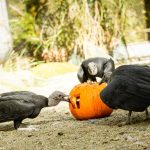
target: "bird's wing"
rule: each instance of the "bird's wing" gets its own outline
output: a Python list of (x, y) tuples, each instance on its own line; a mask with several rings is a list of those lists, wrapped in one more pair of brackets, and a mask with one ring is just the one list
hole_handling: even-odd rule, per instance
[(17, 94), (11, 95), (0, 97), (0, 102), (3, 101), (7, 101), (16, 100), (21, 101), (19, 100), (23, 101), (22, 100), (30, 102), (33, 102), (33, 104), (35, 100), (35, 102), (40, 100), (47, 99), (45, 96), (34, 94), (27, 94), (29, 93), (25, 94), (19, 94), (21, 93)]
[(12, 95), (8, 96), (0, 97), (0, 103), (4, 101), (14, 101), (12, 100), (19, 101), (23, 101), (27, 103), (32, 103), (35, 105), (36, 109), (37, 107), (41, 109), (44, 107), (46, 107), (48, 104), (48, 98), (44, 96), (35, 94), (36, 95), (29, 94), (21, 95), (23, 94), (20, 94), (16, 95)]
[[(126, 78), (124, 77), (120, 83), (121, 88), (122, 87), (124, 86), (124, 87), (119, 94), (117, 92), (116, 95), (118, 94), (119, 95), (118, 97), (120, 108), (126, 109), (127, 110), (140, 111), (144, 111), (150, 104), (150, 84), (146, 83), (148, 84), (144, 83), (144, 84), (139, 81), (136, 80), (136, 77), (133, 78), (135, 79), (130, 79), (126, 77)], [(119, 90), (119, 85), (118, 88)]]
[(15, 99), (11, 98), (12, 99), (8, 98), (0, 98), (0, 122), (15, 120), (22, 120), (26, 118), (29, 118), (31, 116), (35, 109), (35, 105), (31, 102), (21, 99), (18, 99), (20, 100), (13, 98)]
[(116, 83), (118, 79), (122, 79), (122, 83), (120, 82), (118, 83), (122, 86), (123, 85), (125, 85), (129, 88), (126, 88), (126, 92), (128, 92), (130, 94), (134, 94), (135, 96), (139, 96), (141, 98), (146, 99), (150, 99), (150, 67), (146, 66), (128, 65), (123, 65), (125, 66), (121, 66), (116, 69), (111, 76), (110, 80), (116, 80)]
[[(113, 78), (107, 86), (101, 93), (100, 96), (103, 101), (110, 107), (113, 108), (119, 108), (127, 110), (139, 111), (143, 111), (145, 108), (149, 106), (150, 102), (150, 97), (147, 95), (142, 91), (140, 90), (144, 87), (140, 87), (137, 83), (137, 82), (128, 78), (122, 77), (124, 78), (116, 77), (114, 78)], [(148, 93), (150, 91), (144, 90)]]
[(142, 111), (147, 108), (150, 104), (150, 67), (136, 66), (128, 65), (124, 65), (126, 66), (122, 66), (115, 70), (112, 75), (107, 87), (102, 91), (100, 97), (101, 95), (102, 100), (109, 106), (113, 108), (120, 108), (128, 110), (138, 111)]
[[(144, 80), (138, 79), (137, 80), (135, 79), (134, 81), (137, 87), (135, 91), (135, 89), (133, 90), (130, 88), (128, 91), (128, 93), (131, 93), (135, 95), (144, 100), (149, 101), (149, 105), (150, 103), (150, 80), (148, 81), (149, 80), (145, 80), (146, 78), (145, 76), (145, 79)], [(133, 87), (133, 82), (132, 80), (130, 87)]]
[(35, 96), (29, 95), (23, 95), (17, 94), (19, 95), (15, 94), (17, 95), (11, 95), (0, 97), (0, 102), (5, 101), (12, 101), (16, 100), (17, 101), (21, 101), (30, 102), (33, 98)]
[(108, 72), (113, 72), (115, 68), (115, 65), (113, 60), (111, 59), (109, 59), (104, 65), (104, 74)]
[(110, 107), (114, 109), (116, 108), (120, 108), (120, 104), (123, 104), (125, 98), (126, 100), (127, 96), (127, 95), (125, 91), (127, 87), (126, 87), (125, 83), (123, 86), (122, 84), (122, 80), (118, 78), (114, 78), (116, 79), (111, 80), (107, 86), (101, 91), (100, 96), (103, 102), (109, 106)]
[(87, 78), (86, 77), (82, 66), (81, 65), (77, 73), (77, 76), (80, 82), (82, 83), (87, 81)]

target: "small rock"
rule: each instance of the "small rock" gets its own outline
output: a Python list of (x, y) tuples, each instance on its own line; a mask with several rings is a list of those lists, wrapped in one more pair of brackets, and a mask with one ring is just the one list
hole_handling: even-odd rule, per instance
[(122, 135), (126, 133), (125, 132), (121, 132), (118, 134)]
[(144, 150), (150, 150), (150, 148), (148, 147), (144, 147)]
[(108, 142), (109, 141), (106, 141), (102, 142), (102, 144), (107, 144)]
[(60, 136), (61, 136), (65, 133), (61, 132), (56, 133)]
[(124, 125), (120, 123), (121, 124), (117, 124), (118, 127), (122, 127)]
[(95, 124), (96, 123), (96, 119), (91, 119), (90, 122), (91, 124)]
[(117, 141), (121, 138), (117, 137), (113, 139), (110, 139), (110, 141)]
[(130, 136), (125, 137), (125, 140), (132, 142), (138, 141), (138, 139), (133, 137), (129, 135)]
[(66, 116), (67, 115), (71, 114), (69, 112), (65, 112)]
[(147, 147), (149, 146), (145, 143), (141, 141), (138, 141), (133, 144), (135, 144), (146, 147)]
[(28, 136), (28, 137), (32, 137), (34, 135), (31, 134), (29, 135)]

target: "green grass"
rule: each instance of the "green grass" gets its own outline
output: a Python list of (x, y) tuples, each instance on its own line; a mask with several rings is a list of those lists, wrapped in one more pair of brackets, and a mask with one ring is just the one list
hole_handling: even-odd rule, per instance
[(76, 72), (78, 68), (78, 67), (72, 64), (66, 63), (52, 62), (54, 63), (47, 63), (41, 64), (31, 69), (31, 71), (33, 74), (35, 76), (47, 79), (47, 78), (63, 74), (71, 72)]

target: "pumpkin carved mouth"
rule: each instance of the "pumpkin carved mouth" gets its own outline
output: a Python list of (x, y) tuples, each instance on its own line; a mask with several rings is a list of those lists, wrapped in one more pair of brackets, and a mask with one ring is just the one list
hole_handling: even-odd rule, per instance
[(80, 99), (77, 99), (76, 104), (78, 109), (80, 109)]

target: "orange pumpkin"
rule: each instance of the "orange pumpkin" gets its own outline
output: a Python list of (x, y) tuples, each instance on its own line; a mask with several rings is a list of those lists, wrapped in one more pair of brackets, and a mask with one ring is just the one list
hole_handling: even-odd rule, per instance
[(109, 116), (112, 112), (113, 110), (110, 108), (105, 104), (103, 102), (100, 98), (99, 95), (102, 90), (106, 87), (106, 84), (104, 83), (100, 85), (97, 83), (83, 83), (78, 85), (77, 85), (71, 90), (70, 95), (70, 101), (69, 105), (70, 111), (75, 118), (79, 120), (84, 120), (98, 118)]

